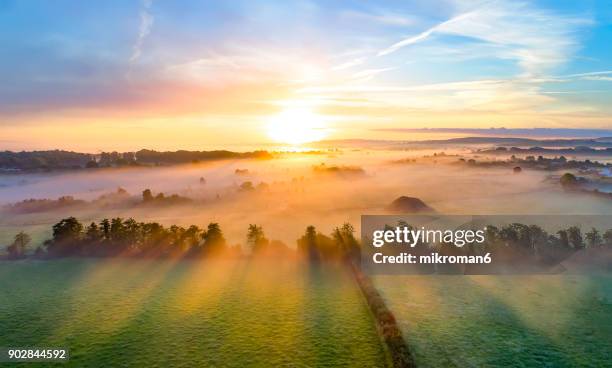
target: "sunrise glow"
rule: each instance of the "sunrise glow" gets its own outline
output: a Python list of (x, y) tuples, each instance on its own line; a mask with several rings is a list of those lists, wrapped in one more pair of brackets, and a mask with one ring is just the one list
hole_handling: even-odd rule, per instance
[(605, 25), (592, 15), (605, 19), (610, 10), (590, 4), (558, 5), (534, 2), (481, 2), (443, 1), (441, 6), (429, 7), (410, 2), (372, 4), (323, 2), (243, 3), (139, 0), (120, 5), (103, 3), (96, 6), (70, 4), (79, 17), (68, 17), (62, 7), (15, 1), (0, 10), (0, 22), (8, 24), (0, 41), (5, 56), (1, 61), (3, 82), (0, 91), (0, 135), (4, 149), (66, 149), (94, 152), (104, 149), (135, 150), (145, 147), (162, 150), (219, 148), (229, 144), (267, 145), (280, 144), (298, 145), (321, 139), (364, 139), (402, 140), (415, 138), (397, 129), (444, 128), (525, 128), (537, 126), (556, 128), (601, 128), (609, 127), (612, 111), (609, 104), (612, 73), (609, 48), (599, 47), (608, 41)]
[(289, 107), (269, 118), (267, 129), (269, 137), (276, 142), (297, 145), (322, 139), (326, 137), (328, 133), (325, 118), (306, 107)]

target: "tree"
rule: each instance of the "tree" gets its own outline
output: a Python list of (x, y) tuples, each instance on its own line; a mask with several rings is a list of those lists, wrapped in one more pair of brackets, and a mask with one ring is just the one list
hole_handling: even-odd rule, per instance
[(571, 227), (567, 229), (569, 243), (571, 247), (577, 250), (579, 250), (584, 249), (584, 245), (582, 236), (580, 228), (576, 226)]
[(314, 262), (319, 261), (320, 257), (319, 253), (316, 228), (311, 225), (306, 228), (305, 234), (298, 240), (298, 249), (308, 257), (309, 261)]
[(155, 253), (159, 251), (164, 245), (169, 235), (164, 227), (158, 223), (154, 222), (152, 223), (148, 223), (142, 224), (141, 229), (143, 237), (143, 241), (141, 245), (141, 250), (148, 254)]
[(53, 256), (64, 256), (77, 254), (80, 250), (83, 229), (83, 225), (74, 217), (68, 217), (70, 218), (63, 219), (53, 226), (53, 238), (45, 243), (48, 253)]
[(535, 256), (539, 256), (539, 252), (540, 248), (541, 248), (547, 244), (548, 234), (540, 227), (536, 225), (530, 225), (528, 228), (529, 232), (529, 236), (530, 246)]
[(70, 218), (63, 219), (58, 223), (53, 226), (53, 240), (57, 242), (72, 242), (80, 240), (81, 234), (83, 230), (83, 226), (77, 219), (73, 217), (68, 217)]
[(94, 222), (92, 222), (85, 231), (85, 236), (84, 253), (88, 255), (98, 255), (98, 246), (102, 239), (102, 234), (98, 225)]
[(152, 193), (150, 189), (145, 189), (142, 193), (142, 198), (143, 202), (149, 202), (153, 200), (154, 199)]
[(248, 229), (247, 236), (247, 244), (251, 247), (252, 253), (256, 253), (266, 248), (269, 244), (269, 240), (266, 238), (262, 227), (254, 224), (250, 224)]
[(125, 230), (122, 218), (114, 218), (111, 220), (110, 227), (110, 238), (114, 243), (118, 243), (125, 239)]
[(172, 246), (170, 250), (171, 251), (175, 252), (184, 250), (184, 242), (183, 244), (185, 230), (184, 228), (176, 225), (172, 225), (169, 229), (170, 237), (170, 245)]
[(612, 229), (608, 229), (605, 233), (604, 232), (603, 239), (605, 246), (612, 248)]
[[(349, 223), (345, 223), (340, 227), (336, 227), (332, 233), (332, 237), (336, 243), (337, 246), (342, 253), (344, 258), (347, 260), (351, 260), (355, 262), (358, 262), (361, 256), (359, 242), (355, 239), (354, 234), (355, 231), (353, 226)], [(409, 225), (404, 222), (402, 222), (397, 225), (403, 227), (409, 227)]]
[(205, 253), (215, 253), (220, 251), (224, 249), (226, 245), (226, 241), (218, 223), (210, 223), (208, 226), (206, 231), (202, 234), (203, 244), (203, 249)]
[(568, 232), (567, 230), (560, 230), (556, 233), (559, 235), (559, 243), (562, 248), (571, 248)]
[(9, 254), (9, 258), (16, 259), (25, 257), (27, 245), (31, 242), (31, 237), (27, 234), (23, 232), (19, 232), (19, 233), (15, 235), (13, 243), (6, 248)]
[(103, 219), (100, 224), (101, 232), (102, 230), (102, 235), (105, 240), (109, 240), (110, 238), (110, 229), (111, 225), (109, 220), (107, 219)]
[(577, 179), (573, 174), (569, 173), (564, 173), (560, 178), (560, 183), (562, 187), (568, 189), (572, 189), (576, 187), (578, 183)]
[(85, 233), (85, 239), (90, 243), (97, 242), (102, 239), (102, 234), (98, 226), (95, 222), (92, 222), (87, 228), (87, 229)]
[(182, 241), (186, 246), (189, 250), (190, 249), (197, 247), (200, 241), (200, 239), (202, 235), (202, 231), (199, 227), (195, 225), (191, 225), (183, 234), (183, 238)]
[(602, 237), (598, 231), (594, 228), (592, 228), (589, 232), (585, 233), (585, 237), (587, 241), (587, 246), (590, 248), (595, 248), (599, 247), (603, 245), (603, 241)]
[(128, 247), (137, 248), (140, 244), (142, 240), (141, 224), (137, 222), (133, 218), (129, 218), (123, 222), (123, 228), (125, 233), (124, 236), (124, 241)]

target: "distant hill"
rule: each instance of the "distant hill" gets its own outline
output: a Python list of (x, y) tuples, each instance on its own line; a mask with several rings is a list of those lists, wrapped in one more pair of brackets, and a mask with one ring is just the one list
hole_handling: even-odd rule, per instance
[(410, 141), (402, 140), (382, 140), (360, 139), (334, 140), (327, 140), (316, 142), (311, 145), (321, 147), (344, 147), (382, 149), (407, 149), (440, 148), (485, 145), (511, 147), (577, 147), (600, 148), (612, 148), (612, 138), (606, 137), (587, 139), (538, 139), (514, 137), (489, 137), (474, 136), (468, 137), (433, 140)]
[(414, 197), (401, 196), (397, 198), (387, 206), (387, 210), (394, 213), (432, 213), (436, 211), (424, 203), (421, 199)]
[(543, 155), (563, 155), (572, 156), (576, 155), (589, 156), (612, 156), (612, 148), (596, 149), (584, 146), (578, 146), (574, 148), (551, 148), (535, 147), (525, 148), (511, 147), (507, 149), (504, 147), (499, 147), (495, 149), (479, 150), (478, 153), (487, 154), (528, 154), (532, 155), (536, 154)]
[(107, 167), (144, 166), (171, 165), (215, 160), (232, 159), (267, 159), (273, 157), (268, 151), (235, 152), (222, 150), (210, 151), (189, 151), (183, 150), (162, 152), (151, 150), (142, 150), (135, 152), (103, 152), (99, 154), (92, 154), (58, 150), (49, 151), (28, 151), (16, 152), (8, 151), (0, 152), (0, 172), (41, 171), (58, 170), (91, 169)]
[(568, 128), (505, 128), (500, 128), (416, 128), (380, 128), (374, 130), (402, 133), (423, 133), (434, 134), (438, 133), (445, 134), (458, 134), (475, 136), (506, 137), (514, 137), (569, 138), (591, 138), (608, 136), (612, 136), (612, 129), (590, 129)]

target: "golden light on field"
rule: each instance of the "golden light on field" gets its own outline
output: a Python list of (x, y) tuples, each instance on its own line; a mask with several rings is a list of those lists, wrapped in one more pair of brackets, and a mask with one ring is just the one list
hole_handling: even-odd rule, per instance
[(288, 107), (275, 115), (271, 116), (268, 121), (267, 130), (269, 137), (276, 142), (297, 145), (322, 139), (326, 137), (328, 133), (328, 128), (324, 117), (314, 112), (311, 108), (305, 107)]

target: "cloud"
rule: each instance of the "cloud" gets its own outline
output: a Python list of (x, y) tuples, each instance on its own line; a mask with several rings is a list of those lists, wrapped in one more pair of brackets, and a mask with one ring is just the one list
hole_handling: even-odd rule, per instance
[(390, 54), (400, 49), (409, 45), (417, 43), (426, 39), (436, 32), (442, 32), (450, 24), (461, 21), (463, 19), (470, 16), (473, 13), (467, 13), (454, 17), (449, 20), (432, 27), (425, 31), (415, 36), (407, 38), (392, 45), (387, 48), (380, 51), (377, 55), (382, 56)]
[[(498, 50), (490, 56), (500, 59), (515, 60), (525, 75), (538, 75), (566, 62), (577, 48), (576, 34), (581, 26), (592, 24), (591, 18), (584, 16), (571, 16), (537, 8), (528, 3), (520, 2), (511, 3), (507, 2), (489, 2), (475, 9), (466, 9), (457, 15), (418, 34), (400, 41), (380, 51), (377, 56), (388, 55), (410, 45), (425, 41), (435, 35), (444, 35), (459, 36), (498, 46)], [(461, 42), (454, 38), (453, 43), (449, 43), (448, 47), (461, 47)]]
[(332, 71), (337, 71), (346, 69), (363, 64), (365, 62), (365, 58), (361, 57), (363, 58), (356, 58), (348, 61), (344, 63), (338, 65), (331, 68)]
[(396, 68), (391, 68), (387, 67), (387, 68), (368, 69), (357, 72), (352, 75), (352, 78), (357, 79), (361, 79), (362, 81), (367, 80), (368, 80), (381, 73), (395, 69)]
[(587, 76), (582, 79), (596, 81), (612, 81), (612, 77), (610, 76)]
[(590, 76), (607, 75), (612, 74), (612, 70), (608, 70), (610, 71), (599, 71), (582, 73), (574, 74), (567, 75), (566, 77), (583, 77)]
[(140, 58), (142, 51), (142, 47), (144, 42), (146, 38), (150, 33), (154, 23), (154, 18), (150, 11), (152, 4), (152, 0), (143, 0), (141, 9), (140, 14), (140, 21), (138, 37), (133, 47), (133, 51), (129, 60), (131, 64), (135, 62)]
[(381, 24), (389, 26), (405, 26), (412, 25), (416, 22), (414, 19), (404, 16), (387, 12), (375, 12), (369, 13), (352, 10), (341, 12), (340, 16), (351, 21), (367, 21)]
[(527, 81), (517, 80), (490, 79), (443, 83), (436, 83), (407, 86), (381, 85), (365, 85), (367, 84), (303, 88), (298, 92), (308, 95), (315, 95), (335, 100), (343, 98), (358, 96), (367, 100), (371, 105), (362, 108), (371, 112), (375, 115), (387, 111), (390, 115), (396, 115), (400, 116), (414, 109), (431, 113), (445, 113), (451, 111), (482, 111), (508, 114), (520, 111), (529, 111), (540, 106), (554, 102), (552, 97), (540, 93), (539, 85)]

